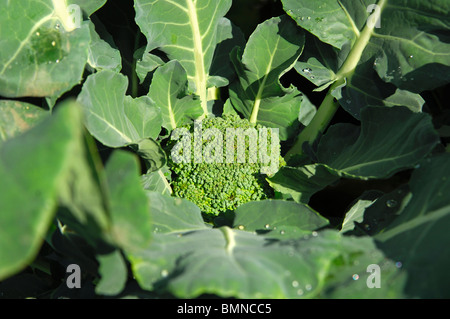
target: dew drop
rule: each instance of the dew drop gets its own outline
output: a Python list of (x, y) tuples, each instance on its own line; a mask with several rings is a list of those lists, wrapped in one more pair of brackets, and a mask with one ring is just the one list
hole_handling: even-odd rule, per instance
[(285, 233), (284, 229), (283, 231), (282, 229), (280, 232), (281, 235), (284, 235)]
[(51, 43), (52, 46), (55, 46), (56, 44), (55, 40), (54, 42), (53, 40)]
[(359, 279), (359, 275), (358, 274), (354, 274), (352, 277), (352, 279), (356, 281), (357, 280)]
[(409, 58), (413, 58), (413, 55), (410, 55)]
[(395, 263), (395, 265), (397, 268), (401, 268), (402, 266), (402, 262), (399, 261)]
[(298, 281), (294, 280), (292, 283), (292, 286), (295, 288), (299, 286), (299, 285)]
[(348, 98), (346, 101), (347, 104), (350, 104), (351, 102), (350, 98), (349, 100)]
[(163, 277), (167, 277), (168, 275), (168, 270), (165, 269), (161, 271), (161, 276)]
[(310, 284), (307, 284), (305, 287), (306, 290), (309, 291), (313, 288), (312, 287)]
[(243, 225), (239, 225), (238, 228), (240, 230), (244, 230), (244, 226)]
[(307, 73), (311, 73), (312, 71), (312, 69), (310, 68), (309, 68), (302, 69), (302, 72)]
[(396, 207), (398, 203), (397, 202), (396, 200), (392, 199), (386, 201), (386, 206), (390, 208)]
[(312, 18), (308, 16), (307, 19), (310, 20)]
[(269, 223), (268, 225), (267, 223), (264, 227), (267, 229), (271, 228), (270, 227)]
[(312, 75), (311, 74), (310, 78), (313, 79), (316, 77)]
[(303, 296), (303, 290), (302, 289), (298, 289), (297, 291), (297, 295), (301, 296), (302, 294)]
[(56, 24), (55, 27), (56, 30), (59, 30), (60, 28), (60, 24)]
[(304, 17), (301, 17), (300, 20), (303, 21), (304, 19)]
[(312, 234), (313, 237), (317, 237), (318, 235), (319, 234), (315, 231), (313, 231)]
[(54, 62), (59, 63), (61, 61), (58, 59)]
[(40, 36), (40, 32), (36, 32), (36, 34), (35, 32), (36, 36)]

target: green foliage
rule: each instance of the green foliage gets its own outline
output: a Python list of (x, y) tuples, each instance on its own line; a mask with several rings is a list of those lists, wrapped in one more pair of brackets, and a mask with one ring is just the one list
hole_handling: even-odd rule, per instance
[[(132, 1), (92, 0), (0, 0), (0, 201), (0, 298), (425, 298), (450, 298), (450, 255), (448, 250), (450, 219), (450, 115), (449, 98), (450, 72), (449, 1), (363, 0), (275, 0), (136, 0)], [(79, 265), (81, 289), (68, 287), (68, 265)], [(267, 145), (248, 137), (254, 128), (258, 138), (268, 128)], [(268, 170), (263, 154), (278, 159), (275, 171)], [(380, 287), (370, 286), (375, 274), (369, 269), (379, 269)], [(237, 135), (227, 147), (227, 129), (234, 129)], [(227, 151), (234, 151), (227, 162)]]

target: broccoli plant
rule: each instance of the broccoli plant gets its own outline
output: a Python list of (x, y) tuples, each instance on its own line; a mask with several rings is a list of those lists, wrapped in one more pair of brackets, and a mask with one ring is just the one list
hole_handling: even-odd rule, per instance
[(448, 298), (450, 294), (450, 253), (438, 248), (449, 239), (450, 205), (449, 106), (445, 103), (450, 77), (449, 0), (418, 1), (390, 0), (367, 1), (333, 0), (245, 0), (140, 0), (117, 2), (110, 0), (0, 0), (0, 178), (0, 297), (71, 298), (217, 298)]
[[(206, 214), (217, 215), (229, 211), (233, 211), (240, 205), (248, 202), (272, 198), (275, 194), (266, 180), (267, 172), (271, 175), (277, 172), (280, 165), (280, 149), (275, 131), (266, 129), (259, 125), (252, 124), (246, 119), (242, 119), (236, 114), (224, 114), (223, 117), (211, 117), (195, 124), (188, 130), (184, 130), (183, 140), (170, 148), (171, 158), (169, 168), (174, 174), (172, 181), (173, 196), (185, 198), (193, 202)], [(183, 154), (176, 154), (179, 150)], [(186, 145), (182, 145), (186, 141)]]

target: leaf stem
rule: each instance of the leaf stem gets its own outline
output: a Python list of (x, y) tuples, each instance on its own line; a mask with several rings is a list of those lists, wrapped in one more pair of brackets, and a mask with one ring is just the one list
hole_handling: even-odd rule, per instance
[[(318, 138), (320, 134), (324, 132), (340, 106), (332, 94), (335, 89), (342, 85), (351, 78), (361, 58), (363, 52), (369, 42), (372, 35), (375, 24), (368, 24), (367, 22), (364, 28), (355, 42), (351, 50), (344, 63), (337, 73), (335, 81), (329, 89), (316, 114), (310, 123), (299, 135), (294, 145), (285, 155), (285, 160), (288, 161), (292, 156), (297, 154), (299, 155), (303, 154), (303, 144), (307, 141), (310, 145)], [(380, 8), (378, 14), (380, 15), (388, 0), (381, 0), (377, 3)], [(380, 16), (377, 17), (373, 17), (375, 22)]]

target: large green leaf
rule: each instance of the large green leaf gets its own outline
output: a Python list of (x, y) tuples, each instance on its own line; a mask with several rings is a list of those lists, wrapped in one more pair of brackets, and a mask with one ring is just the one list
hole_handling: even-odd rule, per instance
[(349, 124), (338, 124), (329, 128), (326, 134), (321, 140), (318, 149), (318, 161), (340, 171), (346, 175), (367, 178), (387, 178), (400, 170), (413, 167), (439, 143), (439, 137), (433, 126), (430, 115), (422, 113), (414, 113), (403, 107), (395, 107), (387, 109), (375, 107), (368, 107), (363, 110), (361, 117), (361, 130)]
[(172, 195), (172, 190), (171, 186), (169, 182), (169, 178), (171, 173), (167, 166), (165, 166), (155, 171), (147, 172), (146, 174), (142, 175), (141, 179), (144, 189), (151, 191), (155, 191), (165, 195)]
[(288, 194), (297, 202), (304, 203), (308, 203), (311, 196), (317, 192), (337, 181), (339, 178), (339, 172), (335, 172), (330, 168), (323, 164), (309, 164), (299, 167), (293, 167), (287, 166), (283, 167), (272, 177), (268, 179), (269, 184), (276, 190), (284, 194)]
[(146, 246), (151, 239), (151, 232), (152, 228), (151, 217), (149, 213), (149, 206), (145, 192), (141, 184), (139, 174), (139, 164), (137, 158), (133, 155), (124, 151), (117, 150), (110, 157), (105, 168), (109, 193), (109, 209), (111, 221), (111, 232), (115, 240), (117, 246), (131, 250)]
[(125, 286), (127, 279), (127, 271), (126, 264), (119, 250), (115, 250), (107, 254), (99, 255), (98, 254), (97, 258), (99, 262), (99, 271), (101, 278), (95, 289), (96, 293), (102, 295), (116, 295), (120, 293)]
[(392, 259), (398, 262), (402, 269), (408, 273), (408, 279), (405, 290), (410, 297), (433, 298), (450, 298), (450, 277), (447, 270), (450, 266), (450, 252), (444, 245), (449, 242), (450, 238), (448, 230), (450, 222), (450, 198), (447, 193), (450, 186), (450, 157), (447, 153), (421, 162), (419, 167), (413, 173), (410, 182), (412, 197), (404, 208), (398, 203), (399, 210), (398, 215), (392, 222), (375, 236), (379, 243), (379, 247)]
[(231, 0), (185, 0), (181, 1), (163, 0), (159, 1), (147, 0), (135, 0), (136, 22), (148, 40), (147, 51), (159, 49), (165, 52), (169, 58), (178, 60), (187, 72), (190, 89), (200, 97), (204, 114), (207, 115), (207, 91), (212, 61), (217, 44), (223, 40), (218, 37), (218, 27), (231, 5)]
[(285, 227), (296, 227), (304, 231), (313, 231), (325, 226), (328, 224), (328, 220), (324, 218), (307, 206), (290, 201), (278, 200), (264, 200), (246, 203), (238, 207), (235, 212), (235, 218), (233, 223), (235, 227), (249, 231), (262, 231), (275, 230), (286, 235)]
[[(95, 24), (91, 22), (89, 24), (90, 33), (91, 37), (91, 42), (89, 47), (88, 62), (91, 67), (99, 71), (107, 69), (117, 72), (121, 71), (122, 65), (120, 51), (113, 47), (107, 42), (99, 37), (101, 36), (96, 32), (96, 29), (100, 29), (102, 33), (106, 33), (105, 28), (97, 19)], [(109, 41), (112, 41), (112, 37), (108, 34)]]
[(366, 10), (369, 4), (374, 3), (367, 1), (360, 1), (356, 2), (348, 0), (342, 0), (338, 1), (332, 0), (319, 1), (297, 0), (282, 0), (283, 6), (286, 12), (296, 21), (298, 25), (312, 33), (322, 41), (330, 44), (340, 49), (348, 42), (354, 42), (360, 34), (360, 30), (364, 25), (369, 14)]
[[(368, 60), (360, 64), (356, 67), (352, 76), (346, 79), (345, 88), (341, 87), (331, 93), (337, 98), (342, 106), (352, 115), (359, 120), (361, 109), (367, 106), (383, 106), (390, 107), (398, 105), (407, 107), (414, 111), (421, 111), (423, 105), (425, 100), (418, 94), (396, 88), (393, 84), (384, 82), (378, 75), (374, 67), (376, 64), (373, 57)], [(303, 53), (297, 62), (295, 66), (296, 71), (317, 86), (316, 91), (321, 91), (325, 89), (338, 79), (338, 73), (349, 53), (350, 48), (346, 46), (340, 51), (330, 45), (326, 44), (311, 36), (307, 37), (307, 44)]]
[(414, 167), (423, 158), (432, 151), (439, 142), (439, 137), (433, 126), (430, 116), (424, 113), (414, 113), (404, 107), (383, 108), (377, 107), (367, 107), (362, 110), (361, 127), (342, 123), (331, 126), (322, 138), (318, 147), (317, 157), (318, 163), (304, 165), (300, 167), (282, 167), (276, 175), (269, 179), (269, 183), (278, 191), (289, 194), (297, 201), (307, 203), (311, 195), (336, 181), (341, 177), (363, 179), (387, 178), (400, 171)]
[[(225, 297), (250, 298), (292, 298), (313, 297), (319, 295), (326, 285), (327, 275), (336, 272), (350, 281), (353, 274), (339, 267), (333, 269), (339, 259), (351, 264), (362, 258), (371, 263), (380, 263), (385, 258), (376, 248), (370, 238), (347, 238), (334, 231), (316, 232), (310, 235), (288, 240), (278, 240), (269, 236), (258, 235), (252, 232), (232, 229), (228, 227), (210, 228), (204, 224), (198, 207), (184, 200), (161, 195), (153, 192), (149, 194), (155, 224), (153, 242), (146, 248), (128, 255), (131, 262), (134, 275), (143, 289), (163, 289), (181, 298), (191, 298), (210, 293)], [(277, 220), (284, 220), (283, 213), (280, 209)], [(359, 265), (357, 270), (362, 272), (366, 265)], [(288, 210), (286, 214), (292, 218), (292, 211)]]
[(26, 131), (38, 123), (43, 119), (49, 115), (49, 113), (41, 108), (29, 103), (10, 100), (0, 100), (0, 145), (6, 140)]
[[(450, 10), (450, 2), (441, 0), (431, 1), (381, 0), (377, 4), (370, 1), (330, 0), (320, 2), (283, 0), (284, 9), (300, 25), (324, 42), (314, 41), (317, 50), (301, 59), (296, 68), (301, 74), (317, 85), (330, 85), (331, 82), (345, 79), (346, 85), (341, 85), (332, 95), (339, 99), (339, 103), (358, 119), (360, 109), (366, 105), (404, 105), (420, 111), (423, 101), (416, 93), (442, 86), (450, 81), (450, 44), (448, 33), (450, 29), (448, 14)], [(325, 43), (329, 44), (335, 48), (327, 47)]]
[(79, 25), (75, 22), (65, 1), (59, 0), (18, 1), (1, 0), (0, 5), (2, 9), (0, 15), (0, 45), (2, 49), (0, 53), (0, 94), (7, 97), (33, 96), (42, 97), (58, 97), (81, 81), (83, 71), (87, 61), (90, 36), (88, 25), (81, 20)]
[(53, 218), (57, 202), (56, 196), (61, 184), (66, 176), (66, 169), (77, 153), (77, 147), (82, 141), (81, 111), (73, 103), (69, 104), (61, 107), (52, 117), (48, 117), (36, 126), (23, 134), (4, 142), (0, 149), (0, 204), (1, 208), (0, 223), (3, 227), (0, 233), (0, 279), (7, 277), (23, 269), (36, 255), (44, 239), (45, 234)]
[(104, 144), (113, 147), (120, 147), (136, 143), (145, 138), (155, 138), (159, 135), (161, 127), (161, 118), (159, 109), (155, 106), (151, 99), (146, 96), (133, 99), (132, 97), (124, 95), (127, 89), (128, 81), (124, 75), (108, 70), (105, 70), (89, 76), (83, 86), (82, 90), (77, 99), (84, 107), (86, 119), (86, 125), (91, 134)]
[(186, 72), (178, 61), (174, 60), (160, 67), (155, 71), (149, 91), (148, 95), (155, 103), (161, 111), (162, 121), (162, 125), (170, 131), (180, 126), (191, 122), (202, 115), (201, 102), (192, 95), (187, 95), (187, 81)]
[(230, 91), (230, 100), (234, 108), (241, 113), (253, 123), (259, 123), (269, 127), (276, 127), (280, 129), (280, 138), (285, 140), (298, 124), (298, 117), (303, 95), (293, 86), (286, 88), (281, 85), (280, 77), (292, 68), (303, 50), (304, 40), (304, 35), (296, 25), (285, 15), (280, 17), (272, 18), (259, 25), (249, 39), (241, 57), (238, 48), (231, 53), (231, 58), (240, 81), (231, 84)]

